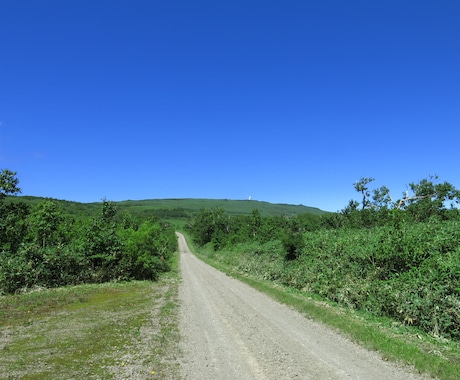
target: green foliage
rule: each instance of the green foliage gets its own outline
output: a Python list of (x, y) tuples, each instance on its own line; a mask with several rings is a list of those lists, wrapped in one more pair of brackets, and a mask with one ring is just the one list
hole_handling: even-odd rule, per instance
[(368, 184), (373, 181), (374, 181), (374, 178), (361, 178), (361, 180), (356, 182), (354, 186), (356, 191), (362, 194), (362, 210), (371, 206), (371, 203), (369, 199), (371, 195), (371, 193), (368, 187)]
[[(389, 189), (385, 186), (372, 190), (368, 186), (375, 178), (362, 178), (354, 184), (354, 189), (362, 195), (362, 210), (370, 209), (382, 211), (380, 210), (394, 209), (407, 210), (408, 215), (416, 222), (425, 221), (432, 217), (445, 217), (446, 206), (449, 205), (452, 210), (460, 201), (460, 191), (448, 182), (437, 183), (439, 177), (435, 175), (427, 179), (423, 179), (416, 183), (412, 182), (409, 186), (412, 193), (411, 195), (407, 189), (403, 194), (403, 198), (393, 201)], [(342, 212), (347, 215), (358, 210), (359, 203), (355, 201), (351, 200), (349, 204)]]
[(443, 217), (446, 209), (446, 204), (448, 204), (452, 207), (459, 202), (460, 196), (460, 191), (456, 190), (453, 185), (447, 182), (441, 183), (435, 183), (439, 177), (435, 176), (432, 176), (428, 179), (424, 179), (416, 183), (411, 183), (410, 187), (413, 193), (413, 196), (404, 201), (404, 205), (411, 216), (417, 221), (425, 221), (434, 216), (439, 217)]
[(116, 209), (112, 203), (105, 200), (104, 199), (100, 213), (92, 219), (86, 228), (83, 249), (86, 256), (91, 266), (92, 271), (94, 275), (94, 280), (100, 282), (109, 280), (115, 273), (115, 269), (121, 259), (122, 242), (117, 233), (117, 225), (115, 219)]
[(21, 202), (7, 202), (7, 195), (18, 191), (15, 173), (8, 171), (3, 171), (0, 176), (0, 216), (0, 294), (11, 293), (35, 287), (51, 287), (88, 282), (102, 282), (111, 280), (156, 279), (160, 273), (169, 270), (169, 261), (172, 254), (177, 248), (177, 241), (172, 226), (156, 221), (139, 222), (137, 218), (125, 212), (122, 217), (118, 217), (116, 204), (104, 199), (96, 212), (75, 216), (79, 213), (66, 214), (61, 206), (67, 203), (49, 199), (40, 199), (30, 207)]
[(460, 339), (460, 221), (431, 222), (421, 224), (403, 223), (398, 226), (383, 226), (361, 229), (321, 229), (302, 233), (301, 253), (287, 258), (286, 242), (276, 239), (262, 244), (257, 242), (240, 243), (232, 247), (228, 246), (223, 250), (207, 252), (212, 258), (233, 266), (238, 272), (249, 273), (259, 278), (278, 282), (301, 291), (316, 295), (350, 308), (367, 311), (379, 316), (391, 317), (404, 324), (418, 327), (434, 335)]
[(303, 237), (301, 233), (292, 231), (288, 231), (283, 233), (281, 237), (281, 241), (286, 252), (285, 256), (286, 260), (293, 260), (297, 259), (301, 255), (301, 251), (303, 247)]
[(0, 251), (6, 251), (14, 253), (18, 250), (21, 243), (25, 237), (27, 232), (27, 216), (29, 213), (29, 209), (26, 205), (21, 203), (13, 204), (0, 203)]
[(177, 239), (173, 230), (163, 223), (157, 222), (153, 224), (145, 222), (136, 230), (131, 228), (120, 231), (125, 244), (121, 269), (125, 273), (126, 277), (131, 277), (137, 279), (157, 279), (160, 273), (169, 270), (169, 260), (171, 257), (171, 253), (177, 250)]
[(21, 190), (18, 186), (19, 181), (16, 177), (17, 173), (7, 169), (2, 169), (0, 172), (0, 202), (6, 195), (13, 195), (17, 194), (21, 192)]
[(88, 266), (84, 256), (76, 253), (66, 246), (60, 246), (43, 247), (31, 244), (22, 245), (20, 252), (13, 254), (4, 252), (2, 256), (2, 264), (0, 272), (0, 289), (2, 293), (13, 293), (19, 290), (24, 290), (36, 287), (53, 287), (80, 283), (88, 281)]
[(217, 249), (223, 245), (223, 240), (225, 239), (225, 235), (229, 233), (230, 229), (229, 218), (226, 217), (224, 209), (220, 208), (214, 209), (203, 209), (193, 220), (189, 227), (193, 232), (194, 241), (199, 245), (203, 246), (204, 245), (212, 242), (215, 249)]
[(35, 210), (29, 215), (29, 233), (33, 241), (37, 244), (42, 245), (43, 248), (48, 244), (57, 243), (58, 239), (57, 234), (59, 227), (63, 220), (63, 216), (61, 211), (56, 203), (50, 200), (44, 200), (36, 206)]
[(260, 212), (255, 208), (249, 216), (234, 216), (226, 214), (224, 209), (218, 208), (216, 209), (204, 209), (192, 219), (187, 228), (196, 244), (202, 246), (209, 244), (216, 250), (239, 243), (244, 242), (253, 241), (261, 243), (275, 239), (281, 239), (285, 246), (288, 259), (297, 252), (299, 252), (302, 245), (301, 232), (315, 230), (321, 227), (323, 223), (322, 217), (314, 214), (302, 214), (295, 216), (280, 216), (262, 217)]
[(341, 213), (319, 215), (302, 215), (287, 217), (261, 217), (256, 211), (251, 215), (238, 217), (226, 215), (223, 210), (204, 210), (194, 218), (188, 229), (195, 243), (204, 247), (204, 252), (212, 258), (234, 267), (238, 272), (277, 282), (353, 309), (364, 310), (377, 316), (390, 317), (403, 324), (417, 327), (435, 336), (460, 340), (460, 210), (447, 207), (447, 203), (459, 201), (459, 193), (450, 183), (435, 184), (432, 178), (411, 185), (413, 195), (406, 194), (401, 201), (392, 202), (388, 189), (384, 186), (373, 190), (368, 187), (373, 178), (364, 178), (354, 186), (363, 197), (362, 208), (357, 201), (351, 201)]

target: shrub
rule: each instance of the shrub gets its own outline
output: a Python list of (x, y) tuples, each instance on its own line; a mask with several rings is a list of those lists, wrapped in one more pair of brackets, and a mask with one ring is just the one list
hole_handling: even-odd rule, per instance
[(120, 234), (124, 240), (123, 257), (118, 266), (118, 273), (124, 278), (147, 279), (156, 279), (160, 273), (169, 270), (169, 260), (172, 254), (177, 248), (177, 240), (173, 230), (168, 226), (164, 226), (159, 222), (153, 223), (145, 222), (136, 230), (132, 228), (120, 231)]
[(387, 225), (354, 229), (320, 229), (303, 233), (301, 242), (293, 241), (291, 245), (301, 247), (300, 255), (295, 251), (295, 255), (286, 261), (286, 247), (290, 241), (273, 240), (263, 244), (254, 242), (242, 244), (213, 253), (213, 257), (235, 267), (238, 271), (250, 273), (256, 277), (279, 282), (288, 286), (317, 295), (347, 307), (365, 310), (379, 316), (389, 316), (405, 324), (416, 326), (434, 335), (460, 339), (460, 230), (458, 221), (433, 219), (423, 223), (410, 223), (399, 217)]

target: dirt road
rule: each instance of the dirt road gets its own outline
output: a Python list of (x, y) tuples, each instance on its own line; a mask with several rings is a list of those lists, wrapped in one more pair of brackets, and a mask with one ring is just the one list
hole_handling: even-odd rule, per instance
[(178, 234), (181, 257), (181, 272), (183, 280), (180, 290), (181, 309), (180, 328), (183, 337), (182, 348), (184, 355), (181, 375), (183, 379), (230, 380), (257, 379), (394, 379), (418, 379), (422, 377), (384, 361), (376, 353), (370, 352), (356, 345), (327, 328), (311, 321), (296, 312), (205, 264), (190, 253), (183, 235)]

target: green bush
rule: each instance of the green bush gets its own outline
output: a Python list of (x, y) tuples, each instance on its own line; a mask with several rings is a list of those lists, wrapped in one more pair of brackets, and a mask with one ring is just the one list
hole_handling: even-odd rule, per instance
[(443, 221), (432, 219), (424, 223), (406, 223), (402, 219), (395, 223), (370, 228), (350, 229), (320, 229), (304, 232), (302, 242), (294, 241), (296, 245), (301, 247), (301, 253), (294, 259), (286, 257), (286, 241), (275, 240), (264, 243), (251, 242), (244, 244), (240, 243), (217, 252), (206, 251), (215, 258), (233, 266), (237, 270), (260, 278), (277, 282), (324, 298), (344, 306), (367, 311), (379, 316), (389, 316), (405, 324), (416, 326), (434, 335), (460, 339), (460, 233), (459, 222), (455, 220)]
[(33, 244), (23, 245), (15, 255), (8, 252), (3, 252), (2, 259), (2, 264), (0, 267), (0, 293), (13, 293), (23, 290), (35, 287), (53, 287), (72, 284), (76, 284), (88, 281), (89, 268), (85, 257), (65, 246), (59, 247), (41, 247)]
[[(146, 221), (140, 225), (123, 221), (116, 218), (116, 210), (110, 202), (104, 201), (100, 213), (90, 218), (82, 218), (75, 220), (62, 214), (52, 201), (47, 200), (38, 204), (32, 214), (19, 214), (15, 211), (25, 209), (12, 206), (0, 225), (0, 294), (13, 293), (35, 287), (51, 287), (88, 282), (101, 282), (113, 280), (148, 279), (157, 279), (160, 273), (169, 270), (169, 260), (172, 254), (177, 248), (177, 240), (173, 228), (165, 223)], [(14, 234), (8, 232), (14, 227), (20, 227), (20, 233)]]
[(0, 267), (0, 294), (4, 294), (13, 293), (33, 282), (29, 279), (31, 268), (25, 260), (24, 257), (6, 251), (2, 251), (2, 263)]
[(172, 254), (177, 248), (177, 239), (173, 230), (166, 226), (166, 227), (159, 222), (153, 224), (146, 222), (139, 226), (137, 230), (131, 228), (121, 231), (120, 234), (124, 242), (123, 257), (119, 264), (118, 272), (125, 278), (144, 279), (154, 279), (158, 278), (159, 274), (169, 270), (169, 260)]

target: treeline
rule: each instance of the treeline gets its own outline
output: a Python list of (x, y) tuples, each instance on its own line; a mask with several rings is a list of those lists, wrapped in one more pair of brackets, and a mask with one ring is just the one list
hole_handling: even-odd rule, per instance
[(173, 208), (169, 209), (165, 208), (158, 209), (150, 209), (141, 211), (142, 216), (147, 217), (152, 217), (162, 219), (175, 219), (182, 218), (186, 219), (191, 217), (191, 211), (184, 208)]
[(352, 201), (340, 212), (318, 216), (306, 214), (295, 217), (261, 217), (256, 209), (251, 216), (239, 217), (226, 215), (222, 209), (204, 210), (194, 218), (188, 227), (195, 243), (204, 247), (203, 252), (234, 267), (237, 271), (280, 283), (354, 309), (364, 310), (379, 316), (391, 317), (405, 324), (418, 327), (434, 335), (460, 340), (460, 212), (454, 205), (459, 202), (460, 194), (450, 183), (437, 184), (434, 177), (411, 185), (411, 193), (405, 192), (401, 199), (393, 201), (386, 188), (368, 189), (372, 179), (365, 178), (355, 184), (355, 188), (363, 197), (361, 202)]
[(134, 217), (128, 212), (118, 213), (116, 207), (112, 202), (104, 200), (95, 214), (74, 216), (64, 213), (57, 202), (50, 199), (46, 199), (32, 207), (20, 202), (5, 202), (7, 197), (20, 192), (15, 172), (4, 169), (0, 173), (0, 294), (13, 293), (18, 291), (35, 287), (51, 287), (88, 282), (95, 283), (116, 280), (148, 279), (155, 280), (161, 272), (169, 271), (169, 261), (173, 252), (177, 249), (177, 241), (174, 230), (171, 226), (157, 219), (145, 219)]

